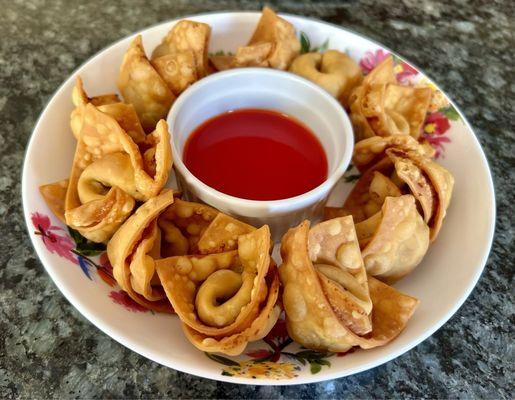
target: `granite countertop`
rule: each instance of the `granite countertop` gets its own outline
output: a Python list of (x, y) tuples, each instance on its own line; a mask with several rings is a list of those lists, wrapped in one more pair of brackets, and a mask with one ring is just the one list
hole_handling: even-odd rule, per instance
[(484, 273), (469, 299), (442, 329), (416, 348), (393, 361), (364, 373), (324, 383), (287, 387), (264, 387), (242, 386), (206, 380), (165, 368), (130, 351), (98, 330), (65, 300), (44, 270), (33, 249), (24, 225), (20, 195), (20, 175), (25, 146), (38, 116), (54, 91), (76, 67), (106, 45), (130, 33), (161, 21), (193, 13), (218, 10), (260, 9), (262, 2), (251, 0), (154, 1), (147, 3), (127, 0), (110, 3), (97, 0), (76, 4), (62, 0), (0, 1), (0, 222), (2, 238), (0, 244), (0, 398), (184, 397), (188, 398), (223, 397), (239, 398), (416, 397), (444, 398), (454, 397), (512, 398), (514, 394), (513, 273), (515, 247), (513, 226), (515, 182), (514, 109), (513, 29), (515, 6), (513, 1), (438, 1), (390, 0), (350, 2), (300, 0), (268, 3), (284, 12), (310, 16), (346, 26), (380, 41), (423, 68), (459, 105), (474, 127), (492, 168), (497, 196), (497, 221), (495, 241)]

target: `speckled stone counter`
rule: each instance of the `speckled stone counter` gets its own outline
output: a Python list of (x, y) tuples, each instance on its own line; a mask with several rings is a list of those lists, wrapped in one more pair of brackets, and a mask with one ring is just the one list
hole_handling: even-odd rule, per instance
[(513, 274), (515, 246), (513, 225), (515, 184), (514, 105), (513, 34), (515, 7), (514, 1), (421, 1), (409, 0), (348, 2), (300, 0), (268, 3), (280, 11), (310, 16), (346, 26), (384, 43), (421, 67), (444, 88), (462, 109), (474, 127), (490, 163), (495, 180), (498, 213), (495, 242), (486, 269), (473, 293), (456, 315), (430, 339), (396, 360), (361, 374), (324, 383), (289, 387), (257, 387), (228, 384), (203, 379), (168, 369), (135, 354), (99, 331), (76, 311), (58, 291), (34, 253), (24, 225), (20, 195), (21, 168), (25, 147), (39, 113), (58, 86), (76, 67), (106, 45), (132, 32), (161, 21), (193, 13), (218, 10), (260, 9), (260, 1), (151, 1), (83, 2), (39, 0), (15, 1), (0, 0), (0, 332), (0, 398), (7, 398), (131, 398), (142, 397), (223, 398), (329, 398), (454, 397), (510, 398), (514, 396)]

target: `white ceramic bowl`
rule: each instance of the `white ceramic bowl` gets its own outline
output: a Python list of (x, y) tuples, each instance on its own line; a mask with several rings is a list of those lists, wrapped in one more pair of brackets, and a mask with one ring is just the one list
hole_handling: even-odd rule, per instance
[[(187, 198), (194, 200), (198, 199), (226, 213), (230, 214), (256, 226), (269, 225), (274, 235), (274, 239), (279, 240), (286, 230), (305, 219), (315, 220), (319, 218), (331, 190), (347, 169), (351, 159), (354, 142), (352, 127), (349, 118), (341, 105), (323, 89), (307, 80), (287, 72), (261, 68), (241, 68), (214, 74), (197, 82), (180, 95), (172, 107), (168, 117), (168, 123), (172, 139), (172, 149), (178, 181)], [(238, 198), (213, 189), (201, 181), (190, 172), (182, 161), (184, 147), (190, 134), (205, 121), (224, 112), (244, 108), (253, 108), (274, 110), (294, 117), (310, 128), (320, 141), (325, 151), (328, 162), (328, 177), (322, 184), (306, 193), (291, 198), (271, 201), (258, 201)], [(267, 154), (262, 154), (263, 163), (267, 162)]]
[[(308, 362), (305, 366), (284, 354), (268, 376), (258, 375), (258, 379), (224, 372), (226, 365), (209, 359), (186, 340), (177, 317), (145, 312), (129, 301), (116, 286), (111, 287), (102, 280), (98, 270), (72, 254), (68, 245), (73, 245), (66, 229), (50, 211), (39, 194), (37, 186), (68, 177), (76, 143), (69, 126), (69, 115), (73, 108), (71, 97), (76, 75), (80, 74), (90, 95), (116, 91), (115, 83), (122, 58), (132, 39), (132, 35), (119, 41), (93, 57), (75, 71), (56, 92), (42, 112), (27, 147), (22, 180), (23, 206), (27, 225), (33, 245), (46, 270), (65, 297), (89, 320), (101, 330), (130, 349), (165, 366), (203, 377), (237, 383), (268, 385), (301, 384), (342, 377), (375, 367), (404, 353), (431, 335), (449, 319), (465, 301), (476, 283), (485, 265), (493, 237), (495, 216), (495, 201), (492, 181), (486, 159), (471, 127), (453, 103), (445, 110), (432, 114), (426, 129), (437, 133), (427, 136), (440, 152), (438, 161), (453, 173), (456, 182), (452, 201), (439, 236), (415, 271), (394, 286), (399, 289), (420, 299), (420, 305), (402, 333), (386, 346), (364, 351), (359, 350), (344, 357), (329, 357), (330, 365), (323, 365), (319, 372), (313, 374)], [(388, 49), (366, 38), (337, 26), (303, 17), (286, 15), (299, 31), (305, 32), (314, 47), (327, 42), (329, 48), (345, 51), (366, 69), (371, 67)], [(260, 16), (260, 12), (239, 12), (207, 14), (188, 17), (211, 25), (213, 30), (209, 51), (233, 51), (250, 37)], [(173, 25), (174, 20), (141, 31), (146, 49), (149, 53)], [(338, 182), (329, 201), (329, 205), (340, 205), (352, 185), (348, 174)], [(296, 364), (295, 377), (289, 379), (280, 373), (285, 363)], [(428, 80), (418, 69), (413, 69), (409, 78), (419, 82)], [(266, 343), (260, 341), (252, 344), (247, 351), (270, 349)], [(57, 241), (48, 241), (38, 232), (40, 227)], [(294, 343), (283, 350), (294, 354), (300, 350)], [(230, 361), (245, 362), (253, 357), (245, 354)], [(280, 263), (276, 248), (273, 257)]]

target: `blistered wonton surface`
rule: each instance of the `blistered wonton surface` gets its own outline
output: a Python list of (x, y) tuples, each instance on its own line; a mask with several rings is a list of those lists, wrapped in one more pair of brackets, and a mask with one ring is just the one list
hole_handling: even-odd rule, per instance
[[(166, 182), (172, 164), (170, 142), (167, 125), (164, 121), (159, 122), (151, 134), (145, 135), (132, 106), (121, 103), (112, 103), (96, 106), (86, 96), (79, 78), (73, 96), (77, 107), (72, 114), (72, 129), (76, 128), (77, 144), (73, 163), (64, 198), (58, 199), (57, 195), (63, 196), (64, 190), (49, 190), (63, 187), (60, 183), (42, 189), (48, 202), (53, 209), (61, 201), (64, 212), (64, 219), (67, 225), (78, 231), (87, 238), (96, 242), (106, 242), (130, 214), (135, 206), (135, 201), (144, 201), (158, 194)], [(125, 130), (124, 126), (131, 131), (132, 135)]]
[(219, 70), (242, 67), (268, 67), (276, 69), (287, 70), (294, 58), (299, 54), (301, 46), (293, 25), (284, 19), (279, 17), (271, 8), (264, 6), (261, 17), (252, 36), (247, 45), (239, 47), (234, 56), (212, 56), (211, 61), (215, 68)]
[(139, 34), (132, 42), (124, 57), (121, 67), (117, 83), (119, 89), (125, 101), (133, 105), (146, 132), (151, 132), (155, 127), (159, 120), (165, 118), (175, 98), (175, 96), (166, 83), (149, 61), (144, 50), (141, 36)]
[(273, 326), (279, 315), (279, 310), (275, 308), (278, 294), (279, 284), (276, 268), (269, 255), (270, 245), (270, 232), (267, 225), (252, 232), (238, 237), (238, 249), (229, 251), (205, 255), (176, 256), (158, 260), (156, 266), (159, 277), (169, 299), (181, 320), (188, 339), (201, 350), (211, 352), (221, 352), (232, 355), (241, 354), (248, 342), (262, 338)]
[(394, 64), (392, 56), (388, 56), (368, 75), (364, 78), (362, 84), (354, 89), (349, 99), (350, 115), (355, 130), (357, 141), (375, 136), (409, 135), (415, 138), (419, 138), (422, 126), (431, 101), (432, 91), (429, 87), (419, 87), (400, 85), (396, 80), (393, 68)]
[[(351, 217), (344, 217), (335, 225), (330, 224), (338, 220), (325, 221), (326, 227), (313, 229), (325, 231), (324, 237), (340, 237), (344, 247), (339, 256), (341, 262), (319, 266), (313, 262), (310, 256), (310, 238), (321, 246), (327, 243), (323, 240), (317, 240), (316, 235), (310, 236), (309, 222), (305, 221), (298, 226), (289, 230), (283, 237), (281, 251), (283, 263), (279, 269), (282, 283), (284, 287), (283, 298), (288, 332), (293, 339), (307, 348), (340, 352), (357, 345), (366, 349), (386, 344), (393, 339), (402, 331), (418, 304), (418, 299), (403, 294), (373, 278), (363, 275), (363, 264), (353, 223)], [(368, 327), (361, 322), (368, 319)], [(360, 271), (356, 276), (348, 271), (355, 272)], [(337, 224), (342, 230), (337, 233)], [(361, 308), (362, 313), (357, 312)]]

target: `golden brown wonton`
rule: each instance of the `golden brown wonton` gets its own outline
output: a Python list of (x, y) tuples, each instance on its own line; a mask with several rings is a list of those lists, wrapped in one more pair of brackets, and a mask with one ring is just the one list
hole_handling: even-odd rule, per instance
[(138, 35), (132, 42), (124, 57), (121, 67), (117, 83), (119, 89), (125, 101), (133, 105), (137, 113), (145, 132), (151, 132), (155, 127), (159, 120), (165, 118), (175, 98), (175, 96), (165, 81), (159, 74), (147, 58), (143, 47), (141, 35)]
[(427, 87), (402, 86), (397, 83), (394, 72), (393, 59), (390, 55), (384, 60), (369, 74), (363, 79), (362, 84), (354, 89), (350, 96), (349, 103), (351, 111), (350, 115), (355, 131), (357, 141), (370, 137), (377, 136), (409, 135), (417, 139), (420, 135), (422, 126), (431, 102), (432, 90)]
[(175, 24), (161, 43), (152, 53), (152, 64), (174, 94), (178, 95), (194, 82), (209, 74), (208, 48), (211, 30), (210, 26), (206, 24), (194, 21), (186, 20), (181, 20)]
[(172, 164), (170, 142), (167, 125), (164, 121), (159, 122), (155, 131), (145, 137), (144, 141), (136, 144), (114, 117), (101, 111), (91, 103), (81, 105), (81, 123), (76, 150), (64, 203), (65, 219), (68, 226), (79, 231), (85, 237), (96, 242), (106, 242), (130, 214), (135, 206), (135, 200), (144, 201), (158, 194), (166, 182)]
[[(410, 296), (403, 294), (371, 277), (367, 278), (363, 271), (363, 265), (351, 217), (342, 217), (338, 225), (343, 231), (337, 232), (336, 226), (328, 225), (323, 229), (328, 236), (339, 237), (344, 242), (342, 250), (336, 249), (340, 263), (333, 263), (321, 268), (314, 262), (311, 252), (309, 221), (305, 221), (298, 226), (289, 230), (283, 238), (281, 249), (283, 263), (279, 270), (282, 283), (284, 287), (283, 297), (288, 333), (297, 342), (310, 349), (340, 352), (346, 351), (355, 345), (365, 349), (383, 345), (394, 339), (403, 329), (418, 304), (418, 300)], [(365, 325), (354, 323), (366, 321), (368, 317), (371, 330), (363, 329)], [(321, 246), (325, 244), (323, 240), (316, 242)], [(323, 222), (329, 224), (336, 220)]]
[(268, 67), (276, 69), (285, 70), (289, 67), (292, 61), (300, 53), (300, 42), (296, 35), (295, 29), (293, 25), (284, 19), (280, 17), (271, 9), (265, 6), (257, 26), (248, 44), (239, 48), (234, 56), (212, 56), (211, 61), (214, 67), (219, 70), (242, 67)]
[(150, 309), (162, 312), (174, 312), (166, 297), (155, 272), (155, 260), (161, 257), (161, 233), (157, 225), (157, 218), (174, 200), (172, 190), (167, 190), (158, 196), (150, 199), (140, 207), (136, 211), (117, 231), (108, 243), (107, 250), (108, 256), (113, 268), (113, 275), (122, 289), (128, 293), (131, 298), (141, 305)]
[(303, 54), (294, 59), (288, 71), (304, 77), (319, 85), (336, 98), (341, 101), (345, 108), (348, 106), (348, 99), (352, 90), (360, 83), (363, 78), (361, 70), (358, 64), (347, 55), (336, 50), (329, 50), (323, 53), (309, 53)]
[(403, 194), (412, 194), (416, 199), (424, 220), (430, 229), (430, 240), (434, 241), (440, 229), (451, 199), (454, 182), (454, 178), (450, 172), (425, 155), (425, 148), (417, 144), (402, 140), (380, 140), (372, 138), (362, 142), (375, 141), (360, 147), (356, 146), (358, 154), (357, 160), (365, 165), (372, 159), (378, 161), (362, 174), (344, 203), (342, 209), (329, 208), (326, 212), (326, 217), (337, 215), (353, 215), (355, 221), (360, 222), (371, 217), (378, 212), (387, 196), (397, 197)]
[(156, 269), (167, 296), (181, 320), (185, 334), (194, 345), (201, 350), (209, 352), (220, 352), (231, 355), (241, 354), (248, 342), (260, 339), (266, 335), (276, 322), (280, 312), (276, 305), (279, 287), (279, 280), (275, 265), (269, 256), (270, 232), (267, 225), (259, 229), (238, 237), (237, 250), (204, 255), (175, 256), (156, 261)]

